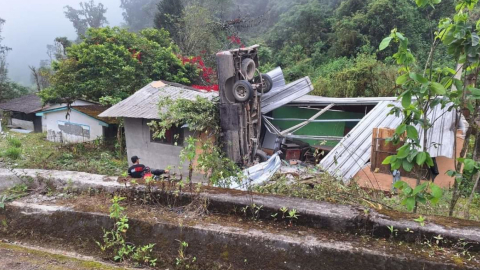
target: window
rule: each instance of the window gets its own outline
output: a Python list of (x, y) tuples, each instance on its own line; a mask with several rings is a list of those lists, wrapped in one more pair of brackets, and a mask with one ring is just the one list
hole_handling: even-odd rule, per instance
[(162, 138), (155, 138), (153, 137), (154, 131), (150, 130), (150, 136), (151, 142), (160, 143), (165, 144), (182, 146), (183, 145), (184, 135), (184, 131), (182, 128), (176, 127), (171, 127), (170, 129), (165, 132), (165, 136)]

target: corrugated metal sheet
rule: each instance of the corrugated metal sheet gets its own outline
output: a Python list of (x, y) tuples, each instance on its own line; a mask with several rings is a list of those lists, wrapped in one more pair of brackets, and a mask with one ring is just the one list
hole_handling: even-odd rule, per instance
[(272, 88), (269, 92), (264, 94), (261, 98), (262, 103), (265, 99), (266, 99), (274, 95), (279, 91), (281, 91), (286, 84), (282, 69), (278, 67), (273, 70), (267, 73), (272, 79), (273, 83)]
[[(388, 104), (396, 104), (400, 106), (397, 102), (382, 101), (359, 122), (319, 164), (323, 169), (347, 182), (360, 171), (369, 160), (371, 155), (371, 149), (373, 128), (395, 128), (401, 123), (402, 119), (393, 115), (387, 115), (390, 110)], [(447, 108), (443, 109), (438, 104), (430, 113), (428, 117), (431, 121), (435, 121), (433, 127), (428, 132), (428, 151), (432, 157), (443, 156), (453, 158), (453, 146), (456, 134), (455, 130), (455, 111), (448, 112)], [(417, 126), (420, 136), (423, 136), (423, 131)]]
[(173, 85), (166, 85), (162, 87), (154, 87), (154, 85), (159, 85), (153, 82), (141, 89), (131, 96), (110, 108), (99, 115), (101, 117), (118, 117), (135, 118), (154, 119), (158, 119), (159, 110), (158, 109), (158, 103), (161, 97), (169, 97), (174, 100), (177, 99), (187, 99), (194, 100), (198, 96), (211, 99), (219, 95), (215, 92), (201, 92), (188, 87), (181, 87), (177, 84)]
[(262, 115), (269, 112), (303, 96), (307, 94), (313, 90), (313, 86), (308, 76), (298, 80), (282, 87), (282, 88), (266, 98), (262, 99), (261, 109)]
[(302, 104), (307, 105), (311, 105), (326, 106), (332, 103), (340, 106), (343, 105), (375, 105), (382, 101), (394, 101), (398, 98), (394, 97), (370, 97), (348, 98), (337, 98), (318, 96), (309, 95), (305, 95), (289, 103), (291, 104), (300, 105)]

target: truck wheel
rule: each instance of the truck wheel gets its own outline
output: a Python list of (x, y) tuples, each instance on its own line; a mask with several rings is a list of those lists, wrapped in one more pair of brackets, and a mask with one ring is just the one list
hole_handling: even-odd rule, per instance
[(261, 93), (263, 89), (263, 92), (264, 94), (269, 92), (272, 89), (273, 85), (273, 81), (271, 77), (267, 74), (261, 74), (262, 79), (263, 83), (260, 89), (259, 87), (257, 90), (260, 94)]
[(266, 161), (268, 160), (268, 156), (267, 155), (264, 151), (260, 150), (257, 150), (255, 157), (255, 162), (261, 163)]
[(244, 102), (249, 100), (253, 95), (253, 88), (251, 84), (247, 81), (243, 80), (240, 80), (235, 83), (232, 90), (233, 92), (234, 98), (239, 102)]
[(246, 76), (245, 80), (249, 81), (253, 79), (255, 75), (256, 67), (254, 60), (250, 58), (245, 58), (242, 62), (241, 70), (244, 76)]

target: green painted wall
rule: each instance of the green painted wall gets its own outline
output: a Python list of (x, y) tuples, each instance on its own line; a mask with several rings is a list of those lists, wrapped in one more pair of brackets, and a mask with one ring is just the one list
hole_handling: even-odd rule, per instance
[[(345, 128), (352, 128), (359, 122), (328, 122), (324, 123), (311, 123), (296, 132), (295, 135), (305, 135), (328, 136), (344, 136)], [(287, 107), (285, 106), (273, 111), (273, 118), (288, 118), (307, 119), (316, 114), (319, 110), (309, 109), (305, 109), (294, 107)], [(360, 119), (364, 117), (363, 113), (327, 111), (316, 120), (325, 119)], [(304, 121), (279, 121), (275, 120), (271, 122), (277, 127), (283, 130), (287, 129)], [(320, 144), (320, 141), (314, 140), (302, 140), (312, 145), (316, 145)], [(325, 145), (334, 146), (339, 142), (337, 141), (327, 141)]]

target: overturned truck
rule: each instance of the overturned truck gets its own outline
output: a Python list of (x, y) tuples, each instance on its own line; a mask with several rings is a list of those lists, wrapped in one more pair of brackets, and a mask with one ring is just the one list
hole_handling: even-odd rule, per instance
[(252, 164), (257, 154), (258, 143), (260, 138), (261, 128), (261, 114), (260, 97), (262, 93), (266, 93), (271, 90), (273, 83), (272, 78), (266, 74), (261, 74), (258, 70), (259, 65), (258, 56), (258, 45), (250, 47), (221, 52), (217, 54), (217, 65), (219, 85), (220, 107), (220, 123), (223, 133), (224, 150), (228, 157), (239, 164), (246, 165)]
[(220, 109), (220, 123), (223, 133), (223, 142), (224, 150), (228, 158), (244, 166), (249, 166), (259, 161), (264, 161), (266, 154), (258, 149), (262, 132), (262, 120), (266, 120), (263, 115), (296, 99), (312, 91), (313, 87), (308, 77), (296, 81), (286, 86), (281, 69), (275, 70), (263, 75), (259, 70), (258, 45), (249, 47), (220, 52), (216, 56), (219, 87)]

